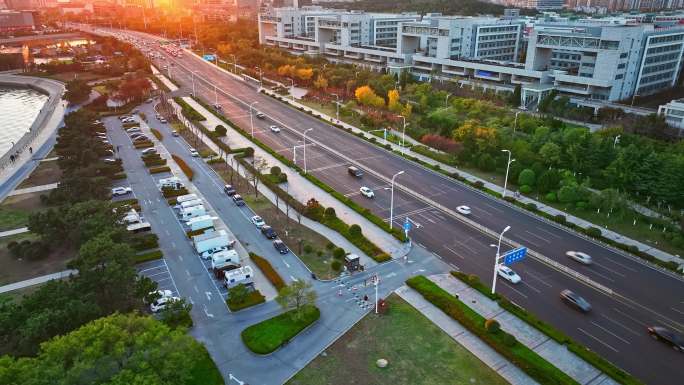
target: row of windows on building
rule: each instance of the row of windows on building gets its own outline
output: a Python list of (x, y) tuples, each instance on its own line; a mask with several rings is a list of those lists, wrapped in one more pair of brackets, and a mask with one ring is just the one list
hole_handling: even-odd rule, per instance
[(642, 70), (642, 74), (647, 74), (672, 69), (676, 67), (676, 62), (668, 62), (670, 63), (666, 63), (657, 65), (647, 66)]
[(509, 26), (500, 26), (484, 27), (479, 29), (479, 33), (487, 33), (498, 32), (513, 31), (517, 31), (519, 27), (519, 25), (511, 25)]
[(508, 40), (513, 39), (517, 40), (518, 36), (517, 34), (499, 34), (495, 35), (487, 35), (479, 36), (479, 40), (481, 41), (498, 40), (506, 39)]
[(479, 43), (478, 45), (478, 49), (488, 48), (501, 47), (508, 47), (513, 46), (513, 48), (516, 44), (516, 41), (500, 41), (498, 42)]
[(658, 53), (668, 52), (675, 51), (680, 51), (683, 45), (679, 44), (674, 44), (676, 45), (671, 45), (658, 47), (654, 47), (647, 49), (647, 55)]

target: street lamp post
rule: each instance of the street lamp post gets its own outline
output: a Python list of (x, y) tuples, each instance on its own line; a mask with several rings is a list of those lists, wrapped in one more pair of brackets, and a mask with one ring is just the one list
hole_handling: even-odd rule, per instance
[(339, 95), (333, 93), (330, 95), (334, 95), (336, 98), (336, 118), (338, 122), (340, 120), (339, 113)]
[(251, 132), (251, 136), (254, 137), (254, 133), (253, 114), (253, 106), (254, 104), (258, 104), (258, 101), (254, 101), (249, 105), (250, 111), (250, 120)]
[(217, 87), (214, 83), (215, 102), (215, 103), (214, 107), (218, 109), (219, 106), (218, 101)]
[(231, 57), (232, 55), (234, 67), (234, 73), (238, 74), (237, 73), (237, 65), (236, 56), (234, 54), (230, 54)]
[(615, 148), (618, 143), (620, 139), (621, 135), (617, 135), (614, 140), (614, 142), (613, 147)]
[(196, 96), (195, 86), (194, 75), (194, 74), (199, 71), (191, 71), (192, 89), (192, 96)]
[(313, 130), (313, 128), (309, 128), (303, 132), (303, 148), (304, 168), (304, 174), (308, 173), (307, 172), (306, 152), (306, 135), (309, 131)]
[(517, 131), (516, 130), (517, 126), (518, 115), (522, 112), (521, 111), (517, 111), (515, 114), (514, 123), (513, 132)]
[(291, 81), (290, 94), (291, 98), (294, 100), (293, 90), (294, 88), (294, 80), (291, 78), (286, 78)]
[(394, 186), (395, 178), (405, 172), (406, 171), (402, 170), (393, 175), (392, 179), (391, 180), (391, 196), (390, 211), (390, 215), (389, 220), (390, 228), (393, 228), (393, 210), (394, 190)]
[(445, 108), (449, 107), (448, 106), (448, 100), (451, 95), (452, 94), (447, 93), (445, 100)]
[(261, 68), (257, 66), (258, 67), (254, 67), (256, 68), (254, 69), (259, 71), (259, 81), (260, 87), (263, 87), (263, 79), (262, 81), (263, 72)]
[(507, 182), (509, 171), (510, 165), (516, 160), (514, 159), (510, 159), (512, 154), (510, 150), (505, 149), (500, 151), (509, 153), (508, 154), (508, 158), (506, 171), (505, 175), (504, 186), (502, 197), (503, 198), (505, 198), (506, 194)]
[(496, 254), (493, 277), (492, 289), (491, 294), (495, 294), (496, 285), (497, 277), (500, 255), (500, 249), (501, 243), (504, 233), (510, 230), (510, 226), (506, 226), (500, 234), (498, 240), (498, 244), (496, 245), (490, 245), (492, 246), (496, 246), (497, 249)]
[(407, 126), (406, 120), (405, 116), (401, 115), (399, 115), (403, 120), (402, 139), (402, 144), (401, 142), (402, 149), (402, 153), (405, 153), (405, 130)]

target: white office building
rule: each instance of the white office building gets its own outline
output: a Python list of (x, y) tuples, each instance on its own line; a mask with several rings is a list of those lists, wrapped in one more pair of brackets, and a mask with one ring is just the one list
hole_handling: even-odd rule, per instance
[(663, 116), (667, 124), (671, 126), (679, 129), (680, 135), (684, 135), (684, 99), (677, 99), (671, 101), (664, 105), (660, 105), (658, 109), (658, 115)]
[(443, 16), (439, 14), (381, 14), (324, 9), (320, 7), (305, 7), (300, 9), (290, 8), (273, 9), (259, 16), (260, 44), (279, 47), (296, 54), (320, 55), (333, 62), (351, 63), (374, 70), (394, 72), (409, 71), (420, 80), (456, 78), (460, 82), (473, 82), (496, 89), (512, 91), (519, 83), (522, 88), (522, 105), (531, 108), (542, 98), (553, 90), (574, 98), (612, 101), (628, 99), (634, 95), (645, 96), (674, 85), (681, 71), (684, 48), (684, 27), (655, 28), (653, 24), (625, 23), (609, 19), (580, 22), (563, 20), (551, 22), (513, 18)]

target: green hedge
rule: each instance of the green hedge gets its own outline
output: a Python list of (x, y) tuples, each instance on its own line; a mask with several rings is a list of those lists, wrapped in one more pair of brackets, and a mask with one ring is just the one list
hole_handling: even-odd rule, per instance
[(286, 312), (274, 317), (250, 326), (241, 332), (241, 337), (245, 345), (253, 352), (259, 354), (269, 354), (285, 344), (310, 325), (320, 318), (320, 311), (317, 307), (308, 305), (302, 310), (303, 314), (300, 318), (294, 317), (294, 310)]
[(148, 169), (148, 170), (150, 173), (151, 174), (167, 172), (171, 172), (171, 170), (169, 166), (161, 166), (157, 167), (153, 167)]
[(179, 156), (174, 154), (170, 155), (191, 182), (192, 181), (194, 176), (194, 170)]
[(154, 144), (150, 141), (144, 141), (142, 142), (138, 142), (134, 144), (134, 148), (137, 149), (142, 149), (154, 147)]
[(160, 141), (164, 140), (163, 139), (163, 136), (161, 132), (159, 130), (152, 128), (151, 127), (151, 131), (154, 136)]
[(206, 121), (206, 117), (205, 117), (197, 111), (180, 97), (175, 97), (174, 100), (182, 109), (182, 114), (189, 120), (197, 122), (202, 121)]
[(517, 341), (515, 337), (500, 329), (493, 331), (488, 331), (485, 327), (486, 319), (455, 297), (451, 295), (436, 284), (423, 276), (417, 276), (406, 280), (407, 285), (420, 293), (424, 298), (479, 337), (483, 341), (535, 380), (541, 384), (572, 385), (580, 384), (533, 351)]
[(119, 200), (111, 203), (115, 207), (120, 207), (128, 205), (136, 205), (139, 203), (138, 199), (134, 198), (131, 198), (127, 199)]
[(155, 251), (145, 252), (147, 253), (138, 254), (135, 256), (134, 261), (136, 263), (140, 263), (148, 261), (155, 260), (163, 258), (163, 254), (161, 250), (153, 250)]
[(250, 259), (253, 261), (266, 277), (273, 285), (278, 292), (286, 285), (283, 279), (273, 267), (268, 260), (252, 252), (249, 252)]
[(257, 290), (253, 290), (255, 291), (250, 292), (245, 300), (241, 302), (232, 301), (230, 297), (226, 300), (227, 304), (230, 310), (234, 312), (253, 306), (260, 304), (265, 302), (265, 297)]
[(210, 228), (208, 228), (196, 230), (191, 230), (186, 232), (186, 235), (189, 237), (187, 238), (191, 238), (198, 235), (204, 234), (207, 230), (212, 229), (214, 228), (212, 227)]
[(123, 179), (127, 178), (127, 176), (125, 172), (118, 172), (111, 176), (111, 179), (116, 180)]
[(558, 343), (566, 345), (568, 349), (619, 383), (626, 385), (642, 385), (642, 383), (634, 377), (606, 360), (602, 357), (573, 340), (564, 333), (553, 326), (541, 320), (531, 313), (523, 309), (511, 302), (501, 294), (496, 294), (492, 296), (488, 289), (479, 280), (478, 276), (469, 276), (460, 272), (451, 272), (452, 275), (482, 293), (484, 288), (485, 293), (488, 297), (497, 301), (500, 306), (537, 329)]
[(131, 246), (134, 250), (139, 251), (154, 249), (159, 247), (159, 239), (157, 235), (153, 233), (149, 233), (145, 234), (132, 236), (129, 242)]
[(162, 194), (164, 198), (179, 197), (177, 196), (188, 195), (189, 191), (184, 187), (180, 189), (162, 189)]
[(163, 159), (145, 159), (144, 162), (145, 166), (149, 168), (149, 167), (158, 166), (163, 166), (167, 164), (167, 160), (162, 158)]

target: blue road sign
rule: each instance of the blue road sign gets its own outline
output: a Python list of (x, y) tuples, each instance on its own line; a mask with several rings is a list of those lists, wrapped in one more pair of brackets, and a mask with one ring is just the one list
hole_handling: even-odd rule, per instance
[(403, 227), (405, 232), (409, 232), (407, 231), (411, 230), (411, 224), (407, 216), (406, 218)]
[(203, 54), (203, 59), (207, 61), (214, 61), (215, 59), (215, 55), (211, 54), (205, 54), (204, 56)]
[(509, 251), (503, 256), (504, 260), (504, 264), (509, 265), (511, 265), (522, 260), (526, 257), (527, 248), (525, 247), (520, 247), (522, 248), (514, 249)]

